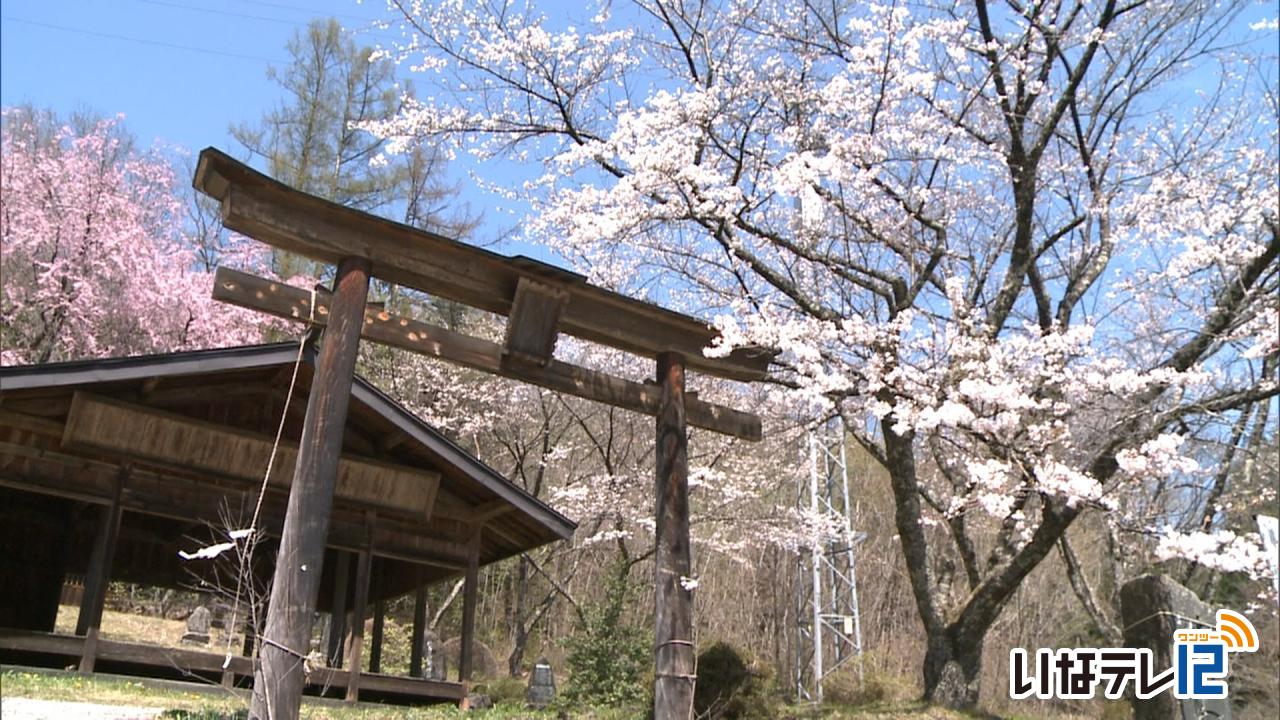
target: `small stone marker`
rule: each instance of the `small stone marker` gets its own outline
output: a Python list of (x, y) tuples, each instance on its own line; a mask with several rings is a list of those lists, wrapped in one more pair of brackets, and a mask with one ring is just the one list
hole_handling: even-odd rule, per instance
[(529, 705), (537, 710), (545, 708), (555, 699), (556, 693), (555, 683), (552, 668), (548, 661), (544, 658), (536, 662), (530, 677), (527, 692), (527, 700)]
[(184, 643), (206, 645), (210, 642), (211, 613), (205, 606), (201, 605), (196, 608), (187, 619), (187, 630), (180, 640)]

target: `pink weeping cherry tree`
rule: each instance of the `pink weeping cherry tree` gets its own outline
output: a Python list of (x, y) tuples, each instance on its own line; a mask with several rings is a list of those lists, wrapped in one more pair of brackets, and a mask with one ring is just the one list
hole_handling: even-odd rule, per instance
[(212, 276), (197, 265), (193, 241), (184, 228), (182, 203), (170, 165), (160, 157), (136, 153), (118, 118), (62, 125), (49, 115), (25, 109), (4, 110), (0, 174), (0, 260), (4, 277), (0, 287), (0, 351), (5, 365), (234, 345), (261, 339), (261, 323), (243, 312), (214, 303), (210, 297)]

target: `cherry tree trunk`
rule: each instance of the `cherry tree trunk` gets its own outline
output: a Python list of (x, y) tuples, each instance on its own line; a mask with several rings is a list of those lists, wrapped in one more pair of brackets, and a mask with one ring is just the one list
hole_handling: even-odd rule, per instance
[(924, 682), (924, 696), (927, 701), (950, 708), (973, 708), (979, 702), (983, 647), (986, 632), (965, 635), (955, 631), (954, 627), (948, 627), (945, 631), (928, 638), (923, 670)]

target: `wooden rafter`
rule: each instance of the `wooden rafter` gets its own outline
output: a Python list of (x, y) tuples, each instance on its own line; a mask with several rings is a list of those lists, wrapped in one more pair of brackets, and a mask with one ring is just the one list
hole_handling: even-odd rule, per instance
[(512, 509), (511, 505), (498, 499), (476, 506), (470, 511), (469, 520), (470, 522), (482, 525), (508, 512)]

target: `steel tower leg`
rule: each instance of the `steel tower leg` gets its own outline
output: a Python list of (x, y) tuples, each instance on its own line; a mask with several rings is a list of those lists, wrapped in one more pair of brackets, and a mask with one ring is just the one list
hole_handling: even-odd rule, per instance
[(828, 538), (819, 537), (799, 552), (796, 592), (797, 650), (795, 656), (796, 697), (798, 701), (822, 702), (823, 680), (851, 659), (857, 659), (859, 685), (862, 681), (862, 635), (858, 604), (855, 544), (865, 536), (852, 530), (854, 510), (849, 488), (848, 467), (843, 424), (837, 419), (825, 426), (817, 427), (808, 434), (809, 470), (808, 483), (798, 477), (796, 507), (816, 517), (825, 516), (834, 518), (835, 533)]

